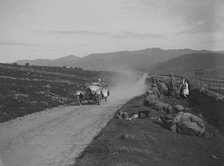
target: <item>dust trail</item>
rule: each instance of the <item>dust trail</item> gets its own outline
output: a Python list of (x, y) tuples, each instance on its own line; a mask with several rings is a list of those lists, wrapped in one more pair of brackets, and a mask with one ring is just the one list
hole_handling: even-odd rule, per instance
[(136, 85), (136, 88), (134, 88), (138, 91), (140, 92), (138, 93), (143, 93), (146, 89), (145, 81), (147, 77), (148, 74), (146, 72), (139, 80)]
[(111, 97), (110, 95), (109, 100), (113, 100), (111, 101), (118, 100), (129, 99), (133, 97), (141, 94), (145, 92), (145, 80), (147, 76), (147, 73), (145, 73), (140, 79), (132, 82), (126, 82), (118, 84), (117, 86), (110, 89), (111, 93)]

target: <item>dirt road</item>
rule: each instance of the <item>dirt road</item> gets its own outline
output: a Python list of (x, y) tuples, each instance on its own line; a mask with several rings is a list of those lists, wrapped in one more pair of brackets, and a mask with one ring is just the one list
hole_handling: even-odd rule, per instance
[(34, 114), (30, 114), (29, 116), (15, 119), (15, 120), (3, 123), (0, 124), (0, 166), (67, 166), (75, 163), (75, 159), (107, 123), (112, 117), (117, 110), (131, 98), (144, 92), (144, 83), (147, 73), (137, 82), (131, 83), (126, 81), (125, 84), (110, 89), (111, 94), (106, 104), (105, 102), (100, 105), (89, 105), (77, 106), (59, 107)]
[(106, 124), (111, 118), (116, 110), (124, 104), (125, 100), (109, 101), (100, 105), (92, 105), (76, 106), (60, 107), (38, 113), (22, 118), (16, 119), (16, 120), (0, 124), (0, 165), (3, 166), (63, 166), (73, 164), (75, 160), (74, 158), (88, 145), (93, 138)]

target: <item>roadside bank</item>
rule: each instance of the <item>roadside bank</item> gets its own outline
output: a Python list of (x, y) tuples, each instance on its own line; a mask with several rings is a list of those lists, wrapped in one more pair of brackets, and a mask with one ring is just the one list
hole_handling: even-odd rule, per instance
[[(149, 111), (149, 118), (139, 119), (135, 119), (128, 121), (121, 119), (112, 119), (107, 125), (84, 151), (79, 157), (75, 166), (89, 166), (87, 165), (96, 166), (129, 165), (165, 165), (176, 166), (201, 165), (205, 166), (216, 165), (218, 166), (224, 164), (224, 138), (222, 134), (216, 131), (210, 124), (206, 124), (210, 131), (214, 133), (214, 136), (210, 139), (204, 139), (199, 137), (183, 135), (176, 133), (174, 133), (162, 127), (158, 121), (158, 117), (163, 114), (163, 113), (150, 108), (143, 106), (143, 96), (138, 96), (131, 100), (119, 110), (126, 112), (131, 115), (135, 114), (139, 111)], [(192, 106), (189, 99), (183, 99), (163, 98), (163, 101), (172, 105), (176, 104), (180, 104), (186, 107)]]

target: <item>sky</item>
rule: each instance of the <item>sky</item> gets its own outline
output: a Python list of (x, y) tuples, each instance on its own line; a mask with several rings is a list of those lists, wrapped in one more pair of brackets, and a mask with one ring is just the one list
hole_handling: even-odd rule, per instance
[(42, 58), (53, 59), (69, 55), (74, 55), (82, 57), (92, 53), (111, 52), (129, 50), (138, 50), (148, 48), (157, 47), (165, 49), (174, 49), (183, 48), (217, 50), (224, 50), (224, 0), (0, 0), (0, 62), (13, 62), (19, 59), (33, 59)]

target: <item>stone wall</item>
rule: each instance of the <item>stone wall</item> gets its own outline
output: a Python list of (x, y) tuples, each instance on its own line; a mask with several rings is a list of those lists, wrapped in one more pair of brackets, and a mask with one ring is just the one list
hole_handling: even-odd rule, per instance
[(210, 123), (215, 126), (222, 132), (224, 132), (224, 101), (223, 96), (218, 93), (206, 90), (201, 89), (196, 89), (192, 90), (190, 102), (195, 107), (198, 112), (202, 113), (206, 120)]

